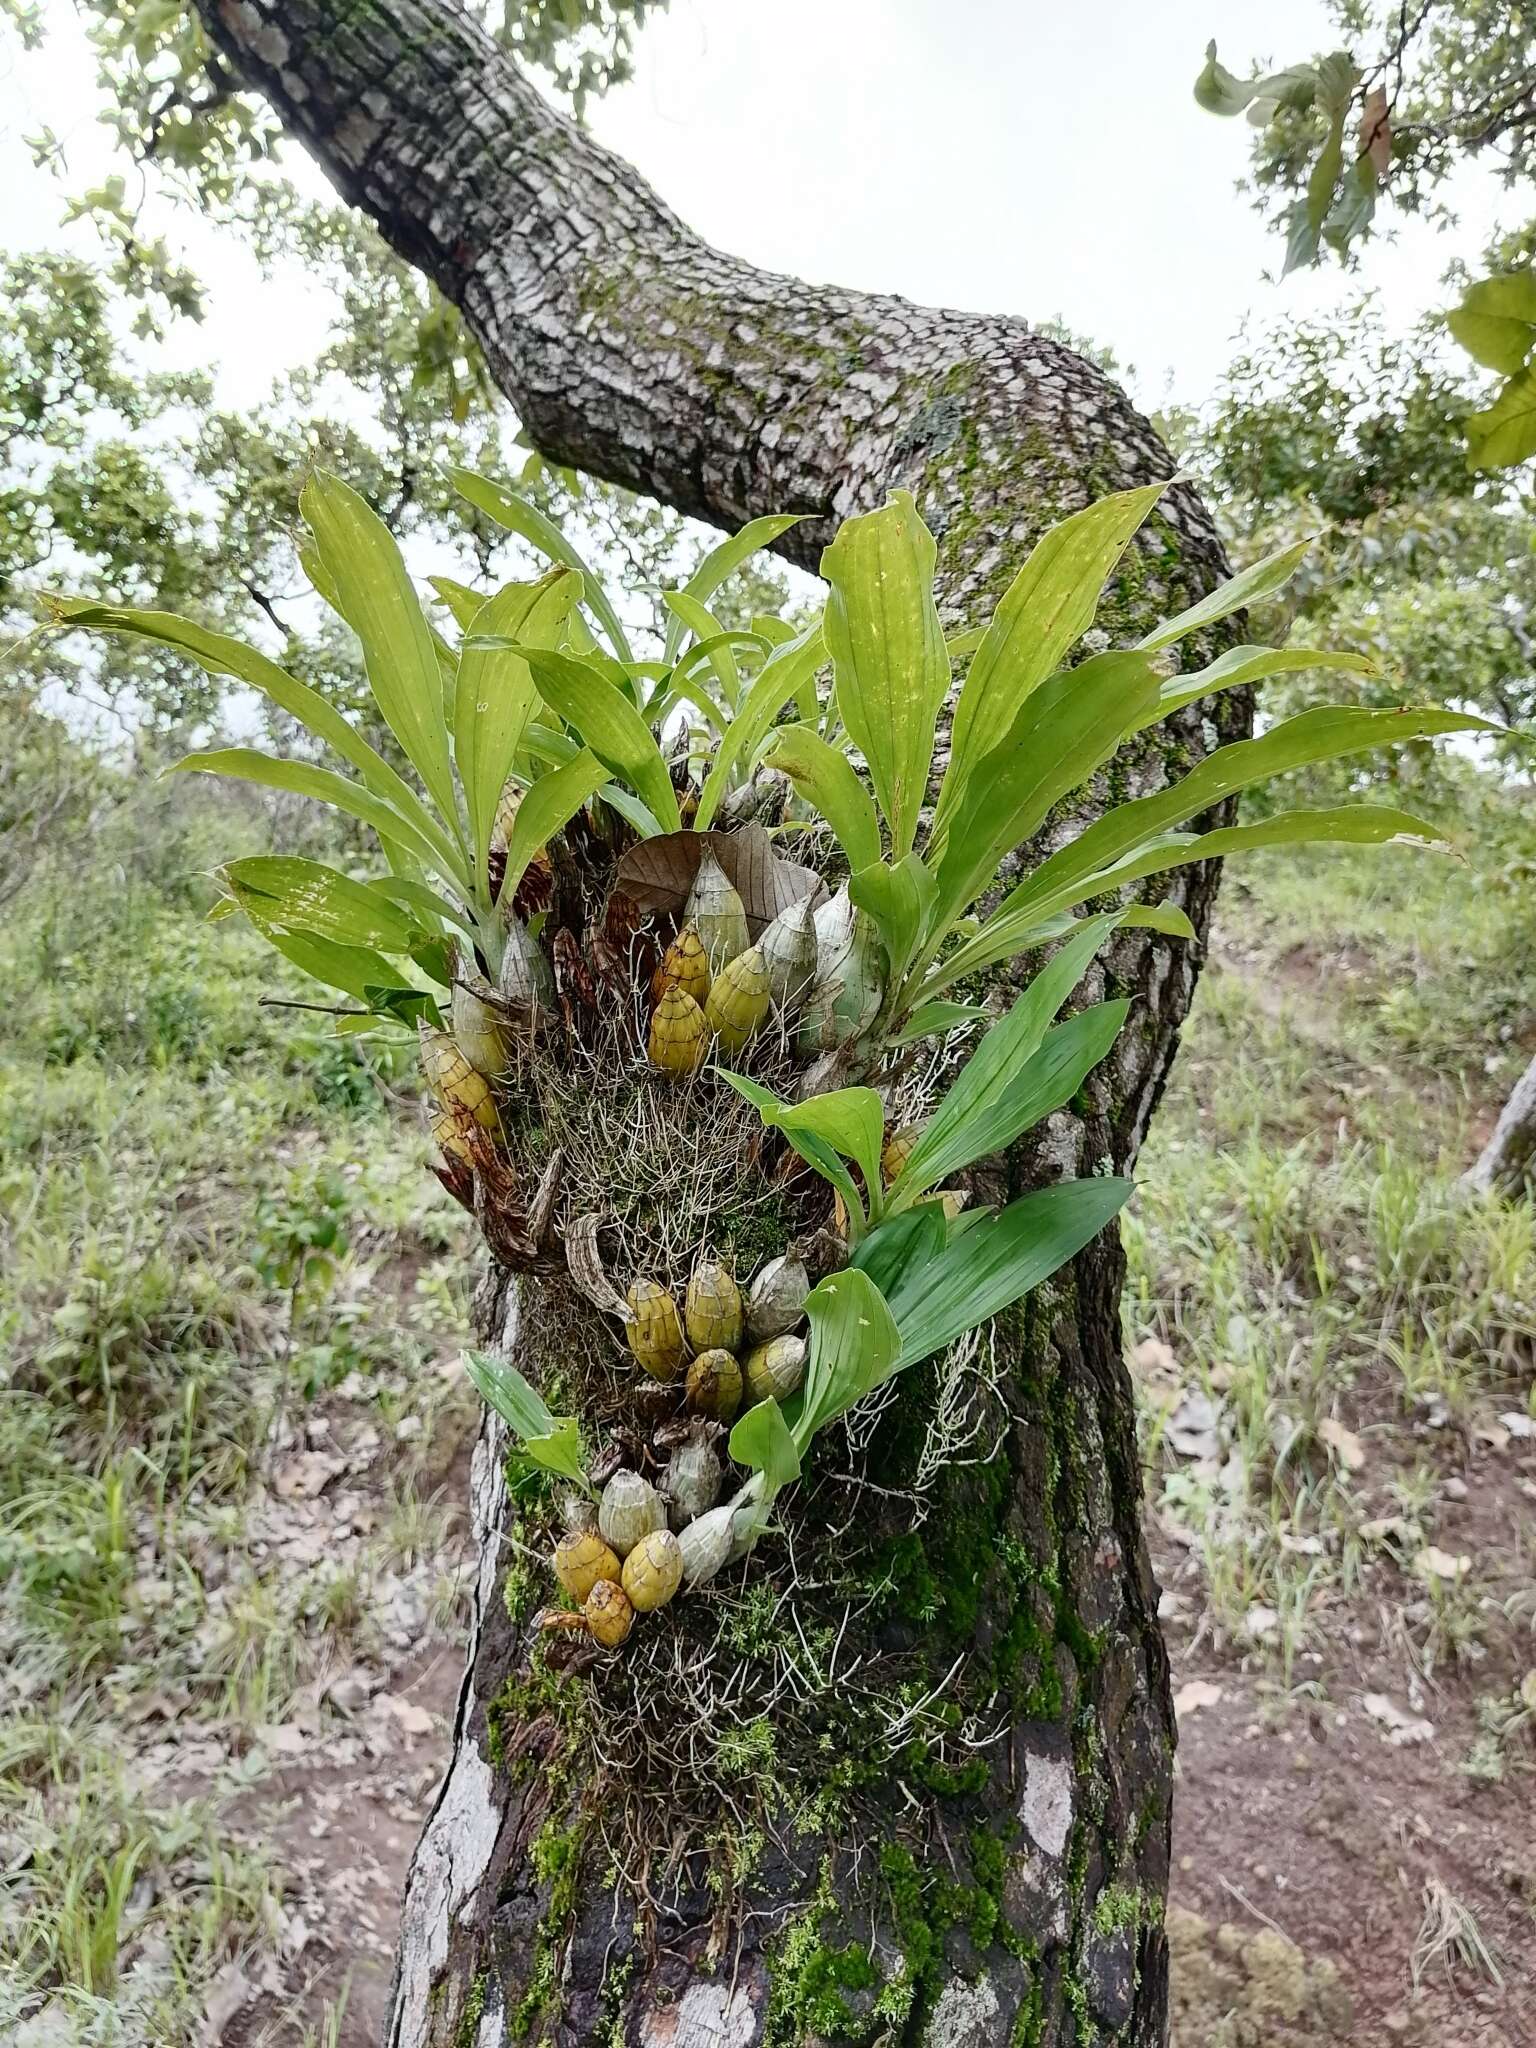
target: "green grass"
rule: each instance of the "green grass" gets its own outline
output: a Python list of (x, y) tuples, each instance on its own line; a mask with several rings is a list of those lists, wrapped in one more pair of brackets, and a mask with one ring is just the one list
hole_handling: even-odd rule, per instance
[[(1437, 1471), (1416, 1470), (1402, 1443), (1407, 1423), (1432, 1409), (1459, 1424), (1527, 1401), (1536, 1346), (1536, 1242), (1529, 1205), (1469, 1198), (1456, 1183), (1475, 1149), (1473, 1131), (1517, 1078), (1536, 1036), (1536, 919), (1527, 890), (1504, 880), (1523, 821), (1517, 806), (1491, 803), (1468, 823), (1469, 864), (1393, 854), (1264, 856), (1226, 878), (1217, 940), (1167, 1097), (1139, 1166), (1140, 1193), (1127, 1219), (1129, 1341), (1164, 1340), (1172, 1363), (1143, 1354), (1143, 1440), (1154, 1469), (1153, 1498), (1196, 1545), (1207, 1612), (1222, 1635), (1271, 1659), (1289, 1684), (1328, 1604), (1354, 1589), (1388, 1485), (1404, 1517), (1409, 1556), (1430, 1540)], [(1426, 1667), (1467, 1652), (1486, 1623), (1475, 1587), (1432, 1585), (1412, 1646)], [(1203, 1395), (1218, 1412), (1215, 1455), (1181, 1456), (1169, 1438), (1177, 1391)], [(1340, 1424), (1359, 1434), (1363, 1463), (1353, 1472), (1335, 1433)]]
[[(432, 1560), (447, 1531), (431, 1478), (472, 1413), (470, 1399), (435, 1369), (467, 1323), (467, 1226), (431, 1177), (411, 1098), (413, 1053), (331, 1036), (323, 1018), (262, 1004), (284, 988), (269, 953), (239, 924), (203, 922), (211, 892), (199, 873), (253, 827), (237, 805), (154, 793), (115, 812), (88, 849), (66, 850), (9, 910), (0, 962), (9, 997), (0, 1056), (0, 1874), (0, 2037), (7, 2038), (29, 1992), (49, 1991), (88, 2040), (115, 2010), (126, 2041), (191, 2042), (208, 1984), (225, 1961), (269, 1937), (278, 1880), (222, 1822), (216, 1799), (174, 1804), (145, 1791), (130, 1767), (142, 1703), (163, 1693), (237, 1753), (257, 1728), (282, 1721), (299, 1686), (376, 1646), (372, 1591), (378, 1577)], [(389, 1449), (378, 1473), (377, 1539), (344, 1567), (295, 1572), (247, 1542), (289, 1430), (301, 1445), (306, 1418), (340, 1387)], [(456, 1588), (433, 1586), (434, 1620), (452, 1620)], [(394, 1426), (409, 1412), (423, 1427), (398, 1443)]]

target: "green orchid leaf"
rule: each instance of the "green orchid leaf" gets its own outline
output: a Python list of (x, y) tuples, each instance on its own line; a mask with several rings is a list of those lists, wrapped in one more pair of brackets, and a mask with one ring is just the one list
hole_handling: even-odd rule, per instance
[(577, 1417), (555, 1417), (525, 1377), (512, 1366), (486, 1352), (468, 1351), (463, 1354), (463, 1364), (484, 1401), (502, 1418), (519, 1442), (523, 1455), (532, 1463), (556, 1475), (572, 1480), (590, 1491)]
[(896, 1370), (902, 1340), (886, 1301), (866, 1272), (849, 1267), (824, 1279), (807, 1297), (805, 1308), (810, 1327), (809, 1353), (805, 1378), (790, 1422), (796, 1446), (802, 1458), (816, 1432), (878, 1388)]
[(786, 1104), (762, 1085), (726, 1068), (718, 1068), (719, 1076), (758, 1110), (766, 1127), (780, 1130), (793, 1149), (841, 1194), (853, 1220), (861, 1227), (865, 1214), (863, 1197), (842, 1159), (853, 1158), (866, 1176), (866, 1187), (879, 1188), (879, 1165), (883, 1136), (883, 1108), (875, 1091), (861, 1087), (837, 1091), (794, 1105)]
[(580, 572), (585, 602), (604, 629), (615, 656), (624, 663), (633, 660), (632, 648), (601, 580), (559, 528), (527, 500), (502, 488), (490, 479), (467, 469), (455, 468), (448, 473), (456, 491), (497, 524), (521, 537), (549, 560)]
[(983, 1006), (940, 1000), (921, 1003), (913, 1010), (905, 1023), (890, 1040), (891, 1045), (901, 1046), (923, 1038), (939, 1036), (965, 1025), (987, 1022), (990, 1012)]
[(910, 853), (893, 866), (881, 862), (857, 871), (849, 881), (850, 900), (872, 918), (885, 949), (890, 983), (898, 986), (927, 926), (937, 897), (937, 885), (931, 872), (917, 853)]
[(59, 625), (104, 631), (169, 647), (215, 676), (226, 676), (252, 686), (355, 769), (368, 788), (390, 805), (417, 837), (426, 839), (435, 849), (434, 865), (441, 874), (464, 862), (447, 834), (417, 793), (350, 725), (331, 703), (260, 652), (231, 637), (209, 631), (177, 615), (50, 597), (43, 601)]
[(1046, 530), (997, 607), (970, 667), (957, 704), (951, 737), (951, 755), (935, 818), (935, 843), (942, 844), (944, 828), (985, 756), (1004, 741), (1028, 695), (1059, 669), (1093, 621), (1103, 587), (1129, 543), (1169, 487), (1165, 481), (1103, 498)]
[[(1136, 847), (1246, 788), (1293, 770), (1389, 745), (1456, 732), (1497, 732), (1502, 729), (1476, 716), (1430, 708), (1378, 709), (1351, 707), (1319, 707), (1286, 720), (1256, 738), (1219, 748), (1170, 787), (1113, 808), (1050, 858), (1004, 900), (1000, 914), (1050, 901), (1060, 886), (1105, 869)], [(1062, 899), (1066, 903), (1082, 900), (1082, 893)]]
[(588, 800), (607, 785), (607, 768), (590, 750), (584, 750), (565, 763), (538, 778), (522, 796), (508, 836), (501, 895), (508, 905), (535, 855), (566, 826)]
[(444, 710), (442, 680), (430, 630), (393, 535), (362, 498), (338, 478), (319, 470), (312, 472), (301, 494), (300, 507), (335, 591), (338, 608), (361, 642), (371, 691), (384, 718), (446, 820), (454, 821), (457, 811)]
[(1087, 921), (1046, 963), (999, 1023), (986, 1033), (923, 1128), (890, 1191), (891, 1205), (900, 1208), (975, 1160), (1001, 1150), (1028, 1125), (1015, 1121), (1012, 1104), (1055, 1016), (1120, 918), (1111, 912)]
[(683, 592), (668, 591), (662, 596), (669, 614), (694, 638), (698, 654), (707, 661), (719, 685), (723, 701), (729, 711), (734, 711), (741, 695), (741, 673), (732, 651), (733, 637), (705, 605)]
[(785, 773), (797, 791), (827, 823), (837, 839), (853, 872), (868, 868), (881, 860), (881, 833), (875, 805), (844, 752), (830, 745), (806, 723), (776, 728), (765, 757), (769, 765)]
[(423, 833), (383, 798), (335, 772), (301, 760), (269, 756), (253, 748), (233, 747), (184, 756), (169, 767), (166, 773), (200, 773), (224, 776), (304, 796), (354, 818), (371, 827), (383, 841), (393, 841), (408, 848), (413, 857), (463, 890), (468, 890), (468, 873), (461, 858), (447, 865), (436, 839)]
[[(1111, 1222), (1134, 1189), (1128, 1179), (1094, 1177), (1058, 1183), (1023, 1197), (952, 1236), (941, 1253), (920, 1262), (911, 1258), (902, 1265), (889, 1304), (901, 1334), (897, 1370), (915, 1365), (1013, 1305), (1057, 1271)], [(875, 1227), (854, 1255), (856, 1268), (883, 1266), (883, 1234), (910, 1223), (907, 1214)]]
[(471, 622), (487, 601), (484, 594), (448, 576), (433, 575), (425, 579), (447, 607), (457, 626), (463, 631), (467, 631)]
[[(706, 603), (725, 580), (752, 555), (768, 546), (799, 521), (802, 515), (765, 515), (748, 522), (735, 534), (723, 540), (706, 553), (680, 594), (702, 605)], [(667, 626), (664, 658), (669, 665), (676, 660), (687, 627), (675, 611)]]
[(770, 1398), (759, 1403), (740, 1417), (732, 1428), (727, 1445), (730, 1457), (738, 1463), (762, 1472), (767, 1488), (773, 1493), (799, 1478), (801, 1465), (796, 1445), (777, 1400)]
[(622, 692), (592, 663), (562, 653), (527, 649), (526, 657), (543, 701), (580, 734), (593, 754), (619, 779), (638, 795), (666, 833), (682, 829), (677, 799), (665, 759), (647, 721)]
[(738, 710), (723, 734), (700, 795), (695, 830), (707, 831), (738, 767), (747, 768), (785, 705), (796, 697), (826, 657), (820, 622), (773, 651), (747, 690)]
[(1203, 599), (1158, 627), (1136, 644), (1141, 651), (1156, 651), (1222, 620), (1238, 611), (1273, 595), (1288, 583), (1315, 543), (1313, 536), (1275, 552), (1235, 577), (1225, 581)]
[(1159, 723), (1188, 704), (1223, 691), (1283, 673), (1316, 669), (1343, 671), (1365, 676), (1380, 675), (1380, 664), (1367, 655), (1345, 651), (1289, 647), (1238, 646), (1230, 649), (1200, 670), (1171, 677), (1163, 682), (1157, 702), (1143, 722), (1144, 726)]
[(1038, 1048), (1014, 1067), (988, 1075), (990, 1085), (967, 1113), (951, 1106), (961, 1084), (1004, 1027), (993, 1027), (918, 1139), (923, 1155), (915, 1173), (911, 1162), (890, 1192), (889, 1207), (903, 1207), (980, 1159), (994, 1156), (1074, 1098), (1083, 1082), (1105, 1058), (1122, 1028), (1130, 1004), (1123, 999), (1091, 1007), (1046, 1031)]
[[(1341, 807), (1284, 812), (1251, 824), (1199, 833), (1156, 833), (1110, 866), (1063, 880), (1054, 890), (1034, 895), (1010, 909), (1007, 904), (972, 938), (947, 958), (931, 986), (945, 986), (950, 979), (975, 973), (1060, 936), (1071, 924), (1061, 921), (1065, 907), (1111, 892), (1127, 883), (1209, 859), (1230, 857), (1269, 846), (1332, 843), (1375, 845), (1398, 842), (1436, 851), (1452, 851), (1441, 830), (1416, 816), (1387, 806), (1353, 805)], [(1154, 907), (1173, 922), (1153, 926), (1190, 938), (1170, 905)], [(1133, 907), (1125, 922), (1153, 924), (1145, 905)]]
[(897, 491), (880, 511), (846, 519), (822, 559), (821, 571), (829, 586), (823, 629), (833, 661), (838, 708), (853, 744), (866, 760), (897, 859), (911, 850), (928, 783), (938, 713), (948, 689), (951, 669), (933, 593), (936, 546), (908, 493)]
[(1140, 723), (1157, 698), (1161, 683), (1148, 656), (1134, 652), (1113, 652), (1092, 657), (1076, 668), (1058, 672), (1028, 697), (1003, 742), (984, 757), (964, 799), (957, 805), (939, 868), (934, 928), (943, 932), (992, 881), (1004, 856), (1033, 837), (1057, 801), (1085, 783), (1115, 752), (1124, 734)]
[(422, 1021), (435, 1028), (442, 1028), (442, 1017), (435, 999), (427, 992), (407, 986), (370, 984), (363, 990), (363, 997), (371, 1011), (413, 1030)]
[(291, 931), (303, 931), (345, 945), (376, 949), (388, 953), (408, 953), (420, 932), (416, 919), (408, 917), (374, 886), (358, 882), (320, 863), (294, 857), (254, 856), (226, 863), (218, 872), (242, 907), (265, 923)]
[(528, 664), (519, 654), (486, 644), (492, 639), (553, 649), (558, 646), (566, 618), (581, 595), (580, 573), (557, 565), (535, 584), (509, 584), (477, 609), (469, 625), (459, 659), (453, 705), (455, 760), (465, 799), (475, 878), (483, 900), (489, 902), (488, 852), (498, 804), (539, 697)]
[(397, 980), (397, 970), (378, 952), (365, 947), (344, 944), (301, 929), (290, 930), (270, 923), (248, 904), (241, 906), (238, 898), (232, 898), (231, 908), (243, 907), (252, 926), (272, 946), (307, 975), (329, 987), (340, 990), (360, 1002), (368, 1003), (368, 988)]

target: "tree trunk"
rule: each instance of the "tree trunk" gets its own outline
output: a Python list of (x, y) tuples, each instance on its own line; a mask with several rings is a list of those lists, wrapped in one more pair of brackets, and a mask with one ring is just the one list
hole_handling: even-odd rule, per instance
[(1482, 1153), (1464, 1177), (1468, 1185), (1481, 1192), (1499, 1192), (1514, 1198), (1536, 1181), (1536, 1059), (1533, 1059), (1511, 1094)]
[[(530, 1625), (547, 1580), (543, 1559), (525, 1560), (493, 1421), (476, 1450), (473, 1499), (482, 1562), (452, 1763), (409, 1879), (389, 2048), (488, 2048), (510, 2039), (708, 2048), (839, 2038), (936, 2044), (1161, 2042), (1166, 2030), (1166, 1888), (1174, 1727), (1141, 1513), (1132, 1395), (1119, 1346), (1122, 1255), (1112, 1234), (998, 1328), (977, 1357), (911, 1374), (887, 1412), (818, 1455), (772, 1537), (717, 1591), (666, 1610), (671, 1673), (633, 1653), (578, 1676), (551, 1676)], [(783, 552), (812, 567), (838, 519), (906, 486), (940, 540), (943, 600), (955, 618), (982, 618), (1042, 526), (1100, 494), (1169, 473), (1157, 435), (1096, 368), (1019, 320), (956, 314), (763, 274), (702, 244), (617, 160), (550, 110), (452, 0), (198, 0), (212, 35), (353, 201), (466, 312), (501, 383), (542, 451), (728, 527), (765, 511), (804, 511)], [(1139, 997), (1120, 1046), (1040, 1147), (1000, 1169), (1010, 1187), (1131, 1162), (1164, 1081), (1196, 978), (1192, 949), (1140, 931), (1118, 937), (1086, 990)], [(1209, 587), (1226, 568), (1210, 521), (1191, 491), (1177, 488), (1132, 550), (1102, 613), (1103, 645), (1126, 640)], [(592, 1311), (559, 1276), (520, 1281), (493, 1270), (480, 1294), (481, 1328), (535, 1379), (598, 1338)], [(1154, 787), (1205, 752), (1209, 727), (1195, 708), (1139, 741), (1104, 779), (1117, 797)], [(1217, 881), (1214, 867), (1182, 869), (1170, 893), (1204, 930)], [(1230, 696), (1213, 713), (1224, 739), (1248, 729), (1250, 705)], [(922, 1470), (922, 1445), (947, 1432), (956, 1454), (939, 1474)]]

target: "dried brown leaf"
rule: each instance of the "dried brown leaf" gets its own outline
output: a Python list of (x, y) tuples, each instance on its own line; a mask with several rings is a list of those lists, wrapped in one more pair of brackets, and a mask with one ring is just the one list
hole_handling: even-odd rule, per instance
[(813, 870), (780, 858), (766, 829), (755, 821), (734, 832), (674, 833), (640, 841), (623, 855), (616, 870), (614, 893), (647, 914), (679, 916), (691, 891), (704, 848), (711, 849), (743, 903), (753, 939), (789, 905), (807, 896), (819, 904), (827, 895), (825, 884)]

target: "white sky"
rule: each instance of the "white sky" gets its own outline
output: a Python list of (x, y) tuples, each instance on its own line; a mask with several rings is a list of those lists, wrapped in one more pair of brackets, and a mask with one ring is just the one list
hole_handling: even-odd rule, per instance
[[(1408, 222), (1396, 246), (1373, 245), (1359, 280), (1329, 270), (1270, 286), (1260, 275), (1279, 250), (1233, 187), (1247, 154), (1244, 124), (1214, 120), (1194, 106), (1190, 86), (1213, 28), (1230, 67), (1305, 55), (1327, 38), (1316, 0), (1089, 0), (1068, 8), (1023, 0), (677, 0), (643, 35), (636, 80), (595, 109), (596, 132), (632, 159), (686, 219), (712, 240), (773, 268), (940, 303), (1064, 320), (1135, 366), (1134, 388), (1143, 405), (1208, 396), (1246, 313), (1266, 323), (1353, 297), (1363, 283), (1380, 286), (1391, 319), (1404, 324), (1444, 299), (1438, 279), (1452, 253), (1475, 257), (1494, 208), (1481, 182), (1464, 193), (1464, 227), (1450, 238)], [(31, 165), (23, 137), (47, 124), (66, 144), (72, 190), (102, 175), (108, 146), (95, 126), (90, 56), (68, 0), (48, 0), (51, 40), (43, 56), (23, 56), (0, 30), (0, 246), (98, 246), (90, 229), (60, 230), (65, 188)], [(190, 214), (151, 214), (211, 286), (211, 316), (200, 330), (183, 322), (156, 360), (214, 366), (226, 403), (258, 399), (275, 369), (311, 354), (325, 328), (325, 299), (294, 271), (263, 281), (244, 253)]]

